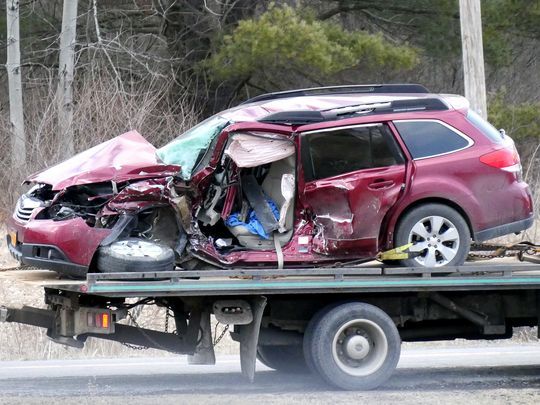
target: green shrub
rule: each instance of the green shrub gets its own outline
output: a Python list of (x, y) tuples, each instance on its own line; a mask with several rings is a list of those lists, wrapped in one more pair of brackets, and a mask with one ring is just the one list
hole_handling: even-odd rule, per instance
[(275, 78), (279, 83), (279, 75), (293, 72), (321, 78), (358, 66), (370, 68), (386, 67), (392, 69), (409, 69), (417, 63), (417, 53), (413, 48), (394, 44), (384, 39), (382, 35), (375, 35), (360, 31), (347, 31), (334, 22), (317, 20), (309, 10), (300, 12), (289, 6), (272, 6), (258, 18), (242, 20), (230, 35), (224, 35), (216, 46), (216, 50), (212, 57), (206, 62), (206, 66), (217, 79), (249, 78), (254, 75)]
[(527, 141), (540, 141), (540, 103), (532, 103), (509, 104), (503, 100), (503, 95), (499, 94), (493, 98), (489, 104), (488, 113), (490, 122), (497, 128), (504, 128), (507, 133), (519, 143)]

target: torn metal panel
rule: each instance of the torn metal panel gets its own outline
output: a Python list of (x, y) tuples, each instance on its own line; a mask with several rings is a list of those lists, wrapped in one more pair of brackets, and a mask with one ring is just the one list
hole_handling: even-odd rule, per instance
[(167, 183), (168, 183), (167, 179), (162, 178), (158, 179), (146, 180), (134, 183), (127, 186), (118, 194), (107, 203), (106, 208), (113, 211), (139, 211), (145, 208), (162, 204), (169, 204)]
[(174, 205), (175, 211), (179, 214), (180, 222), (184, 230), (189, 234), (193, 233), (192, 226), (193, 217), (192, 216), (192, 208), (191, 203), (188, 198), (188, 197), (183, 195), (175, 198), (171, 200), (172, 204)]
[(313, 241), (313, 249), (321, 254), (330, 255), (340, 254), (353, 255), (361, 252), (367, 255), (373, 255), (378, 251), (379, 226), (388, 211), (398, 199), (404, 179), (405, 167), (396, 165), (387, 168), (363, 170), (344, 175), (337, 179), (327, 179), (314, 181), (306, 185), (304, 197), (312, 212), (317, 231)]

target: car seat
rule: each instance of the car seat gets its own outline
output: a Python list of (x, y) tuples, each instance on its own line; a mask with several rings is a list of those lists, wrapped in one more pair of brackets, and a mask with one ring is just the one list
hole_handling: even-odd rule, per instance
[[(261, 186), (263, 191), (276, 205), (280, 211), (280, 222), (282, 225), (279, 230), (270, 235), (270, 239), (264, 239), (257, 235), (251, 233), (246, 227), (241, 225), (228, 227), (229, 231), (236, 237), (241, 245), (251, 249), (259, 249), (263, 250), (270, 249), (274, 249), (274, 238), (277, 238), (280, 246), (284, 246), (291, 238), (293, 233), (294, 213), (294, 191), (292, 194), (292, 199), (284, 211), (282, 209), (287, 203), (287, 199), (282, 192), (282, 184), (287, 181), (287, 175), (295, 177), (295, 162), (294, 155), (275, 162), (271, 164), (269, 171)], [(286, 188), (289, 185), (283, 184)]]

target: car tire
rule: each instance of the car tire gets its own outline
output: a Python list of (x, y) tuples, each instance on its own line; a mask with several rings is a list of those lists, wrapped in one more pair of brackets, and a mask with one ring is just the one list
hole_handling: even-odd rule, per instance
[[(353, 302), (325, 308), (313, 318), (308, 325), (304, 338), (304, 352), (308, 353), (315, 371), (328, 383), (339, 388), (349, 390), (369, 390), (377, 387), (386, 381), (395, 369), (399, 360), (401, 348), (401, 341), (397, 328), (392, 320), (384, 311), (370, 304)], [(350, 348), (353, 352), (351, 358), (348, 352)], [(361, 349), (362, 353), (354, 352)]]
[(151, 241), (135, 238), (129, 238), (116, 241), (107, 246), (102, 247), (98, 250), (97, 263), (97, 267), (100, 272), (107, 273), (132, 272), (158, 272), (174, 270), (175, 262), (175, 255), (173, 250), (168, 246)]
[(257, 351), (257, 359), (266, 366), (277, 371), (285, 373), (304, 373), (309, 371), (304, 358), (303, 349), (301, 345), (289, 345), (267, 346), (259, 345)]
[(398, 223), (394, 244), (395, 248), (412, 242), (416, 244), (408, 250), (420, 254), (415, 257), (402, 260), (401, 265), (407, 267), (429, 267), (458, 266), (464, 263), (469, 252), (471, 241), (470, 231), (467, 222), (454, 208), (441, 204), (432, 203), (419, 206), (406, 213)]

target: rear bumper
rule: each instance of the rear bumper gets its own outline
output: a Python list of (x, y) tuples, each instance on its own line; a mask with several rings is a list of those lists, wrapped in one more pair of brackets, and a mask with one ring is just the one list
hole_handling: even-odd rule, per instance
[(55, 246), (34, 244), (18, 243), (14, 246), (11, 241), (8, 235), (7, 242), (8, 250), (12, 256), (22, 264), (33, 266), (40, 268), (54, 271), (66, 276), (78, 278), (84, 278), (88, 271), (88, 267), (71, 262), (61, 250)]
[(534, 221), (534, 216), (529, 216), (531, 217), (525, 219), (501, 225), (491, 228), (486, 229), (475, 233), (474, 236), (475, 241), (481, 242), (498, 237), (514, 233), (518, 233), (525, 230), (529, 228), (533, 225)]

